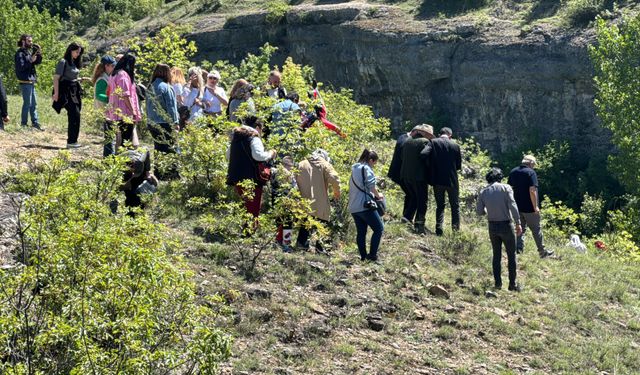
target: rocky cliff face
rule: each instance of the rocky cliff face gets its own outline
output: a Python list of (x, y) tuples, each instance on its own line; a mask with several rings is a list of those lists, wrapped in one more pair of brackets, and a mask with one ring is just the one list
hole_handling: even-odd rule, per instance
[(593, 101), (592, 70), (586, 47), (593, 38), (588, 32), (568, 35), (537, 28), (525, 33), (508, 22), (494, 21), (416, 21), (401, 17), (393, 8), (344, 5), (293, 9), (279, 24), (268, 23), (261, 14), (243, 16), (230, 20), (208, 20), (197, 27), (198, 31), (190, 36), (199, 46), (201, 58), (213, 61), (221, 59), (237, 62), (248, 52), (255, 52), (265, 41), (280, 48), (276, 64), (289, 55), (297, 62), (312, 65), (316, 70), (318, 79), (335, 87), (348, 87), (353, 89), (358, 100), (372, 106), (376, 113), (391, 119), (397, 131), (411, 124), (432, 121), (451, 126), (456, 134), (476, 137), (485, 147), (497, 153), (519, 146), (536, 146), (554, 139), (580, 139), (580, 145), (588, 150), (603, 135), (594, 112)]

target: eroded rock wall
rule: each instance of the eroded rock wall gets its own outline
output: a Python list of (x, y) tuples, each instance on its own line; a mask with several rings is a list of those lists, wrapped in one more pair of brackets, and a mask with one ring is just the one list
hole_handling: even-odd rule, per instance
[(487, 148), (497, 153), (525, 145), (537, 146), (553, 139), (580, 139), (579, 146), (589, 150), (605, 134), (598, 124), (593, 105), (592, 70), (586, 48), (593, 38), (588, 31), (569, 35), (537, 29), (525, 34), (506, 22), (483, 26), (467, 23), (436, 24), (414, 22), (409, 28), (383, 8), (345, 6), (305, 9), (290, 12), (284, 21), (276, 25), (266, 22), (264, 15), (256, 14), (228, 20), (222, 25), (204, 26), (190, 36), (199, 46), (200, 58), (212, 61), (222, 59), (237, 63), (249, 52), (254, 52), (267, 41), (280, 48), (275, 63), (281, 63), (285, 56), (292, 56), (295, 61), (314, 66), (319, 80), (335, 87), (353, 88), (358, 101), (371, 105), (376, 113), (391, 119), (396, 130), (418, 123), (435, 119), (452, 127), (459, 135), (474, 136)]

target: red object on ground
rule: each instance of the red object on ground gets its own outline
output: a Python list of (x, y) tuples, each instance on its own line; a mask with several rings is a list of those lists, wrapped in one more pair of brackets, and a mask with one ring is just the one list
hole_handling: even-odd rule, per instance
[(606, 246), (602, 241), (598, 240), (594, 243), (596, 247), (597, 248), (601, 250), (605, 250), (605, 252), (607, 248)]

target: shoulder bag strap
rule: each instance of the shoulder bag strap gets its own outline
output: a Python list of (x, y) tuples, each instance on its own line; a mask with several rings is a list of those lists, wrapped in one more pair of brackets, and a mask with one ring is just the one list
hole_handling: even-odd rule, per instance
[[(353, 182), (357, 189), (366, 194), (366, 195), (371, 194), (359, 186), (358, 185), (353, 177), (353, 173), (351, 177), (352, 181)], [(363, 182), (366, 189), (365, 177), (364, 167), (363, 165), (361, 169), (362, 170)]]

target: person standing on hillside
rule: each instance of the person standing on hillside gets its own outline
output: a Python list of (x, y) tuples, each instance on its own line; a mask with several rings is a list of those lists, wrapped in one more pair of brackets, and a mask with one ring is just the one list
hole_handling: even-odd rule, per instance
[(523, 252), (524, 246), (526, 227), (530, 228), (539, 253), (540, 257), (543, 258), (553, 255), (553, 251), (545, 249), (543, 242), (543, 236), (541, 228), (541, 222), (539, 206), (537, 173), (533, 170), (537, 162), (533, 155), (525, 155), (520, 166), (515, 168), (509, 173), (508, 184), (512, 186), (515, 198), (520, 214), (520, 220), (523, 225), (522, 233), (518, 236), (516, 249), (519, 254)]
[(67, 48), (63, 57), (57, 64), (53, 78), (53, 107), (59, 114), (63, 108), (66, 110), (68, 119), (67, 142), (66, 147), (69, 149), (81, 147), (78, 140), (80, 129), (82, 102), (82, 88), (80, 84), (81, 80), (90, 80), (79, 76), (82, 65), (82, 56), (85, 49), (76, 42), (72, 42)]
[(8, 107), (8, 102), (5, 89), (3, 83), (1, 75), (0, 77), (0, 131), (5, 129), (4, 128), (4, 124), (9, 122)]
[(459, 192), (458, 171), (461, 170), (461, 153), (460, 148), (452, 139), (452, 130), (447, 127), (443, 127), (438, 138), (434, 138), (422, 154), (427, 159), (430, 166), (431, 180), (433, 186), (436, 203), (436, 235), (443, 235), (443, 228), (445, 204), (445, 193), (447, 194), (451, 210), (451, 224), (454, 231), (459, 230), (460, 226)]
[(166, 153), (174, 153), (174, 131), (179, 131), (177, 102), (174, 91), (171, 87), (171, 68), (165, 64), (157, 64), (152, 75), (146, 102), (147, 120), (148, 128), (153, 138), (155, 151)]
[(479, 192), (476, 207), (476, 213), (481, 216), (487, 213), (489, 235), (493, 252), (493, 259), (492, 266), (496, 290), (502, 288), (501, 270), (502, 244), (505, 245), (508, 261), (509, 291), (520, 291), (521, 287), (516, 282), (517, 270), (515, 250), (517, 236), (521, 234), (520, 218), (512, 189), (509, 185), (501, 183), (504, 173), (498, 168), (494, 168), (486, 174), (486, 180), (489, 185)]
[[(338, 174), (331, 164), (328, 153), (322, 149), (317, 149), (309, 157), (298, 164), (298, 171), (295, 176), (298, 188), (302, 197), (311, 201), (311, 216), (325, 223), (329, 222), (331, 208), (328, 191), (331, 185), (334, 199), (338, 200), (340, 197), (340, 182)], [(296, 247), (308, 251), (310, 231), (304, 225), (300, 228), (297, 240)], [(320, 253), (325, 252), (319, 240), (316, 244), (316, 251)]]
[(22, 95), (23, 101), (21, 116), (21, 126), (26, 127), (28, 123), (28, 115), (30, 114), (33, 128), (44, 131), (38, 120), (35, 85), (37, 81), (36, 66), (42, 63), (42, 55), (40, 46), (33, 43), (32, 36), (27, 34), (22, 34), (17, 44), (19, 47), (15, 55), (15, 71)]
[[(262, 162), (267, 162), (273, 160), (277, 155), (275, 150), (266, 151), (261, 137), (263, 129), (263, 124), (261, 120), (255, 117), (251, 117), (246, 121), (248, 125), (242, 125), (233, 129), (230, 145), (227, 151), (228, 166), (226, 182), (228, 186), (232, 186), (243, 201), (246, 209), (256, 220), (254, 224), (255, 228), (261, 207), (263, 189), (265, 182), (259, 179), (257, 168), (257, 163)], [(245, 190), (241, 183), (246, 180), (253, 181), (253, 191), (249, 192)]]
[(107, 115), (107, 119), (113, 124), (117, 125), (119, 137), (117, 136), (116, 147), (120, 147), (126, 141), (131, 142), (134, 147), (136, 147), (136, 140), (134, 139), (136, 132), (136, 123), (142, 119), (136, 86), (135, 72), (136, 56), (128, 53), (121, 57), (117, 62), (108, 83), (108, 90), (110, 94)]
[[(384, 224), (381, 217), (376, 209), (372, 209), (365, 203), (374, 199), (382, 201), (385, 197), (376, 189), (376, 178), (372, 168), (377, 164), (379, 158), (376, 152), (365, 149), (361, 155), (357, 163), (352, 166), (352, 171), (350, 179), (348, 209), (354, 220), (357, 232), (356, 239), (358, 250), (362, 261), (366, 260), (376, 262), (378, 259), (378, 251), (384, 229)], [(369, 227), (372, 229), (372, 233), (370, 245), (368, 254), (366, 247), (366, 234)]]
[(407, 188), (409, 203), (409, 208), (405, 217), (409, 222), (413, 222), (416, 233), (425, 234), (425, 218), (428, 202), (428, 191), (429, 179), (428, 170), (421, 155), (421, 153), (425, 148), (433, 137), (433, 126), (425, 124), (414, 127), (415, 133), (410, 140), (409, 138), (405, 143), (402, 150), (402, 161), (400, 174), (403, 182)]
[(409, 132), (401, 134), (398, 138), (395, 146), (394, 151), (388, 172), (388, 177), (394, 182), (399, 185), (405, 195), (401, 220), (406, 223), (412, 224), (412, 218), (410, 218), (410, 213), (415, 211), (415, 208), (412, 203), (407, 185), (403, 182), (401, 173), (403, 148), (406, 142), (416, 135), (418, 126), (416, 126)]

